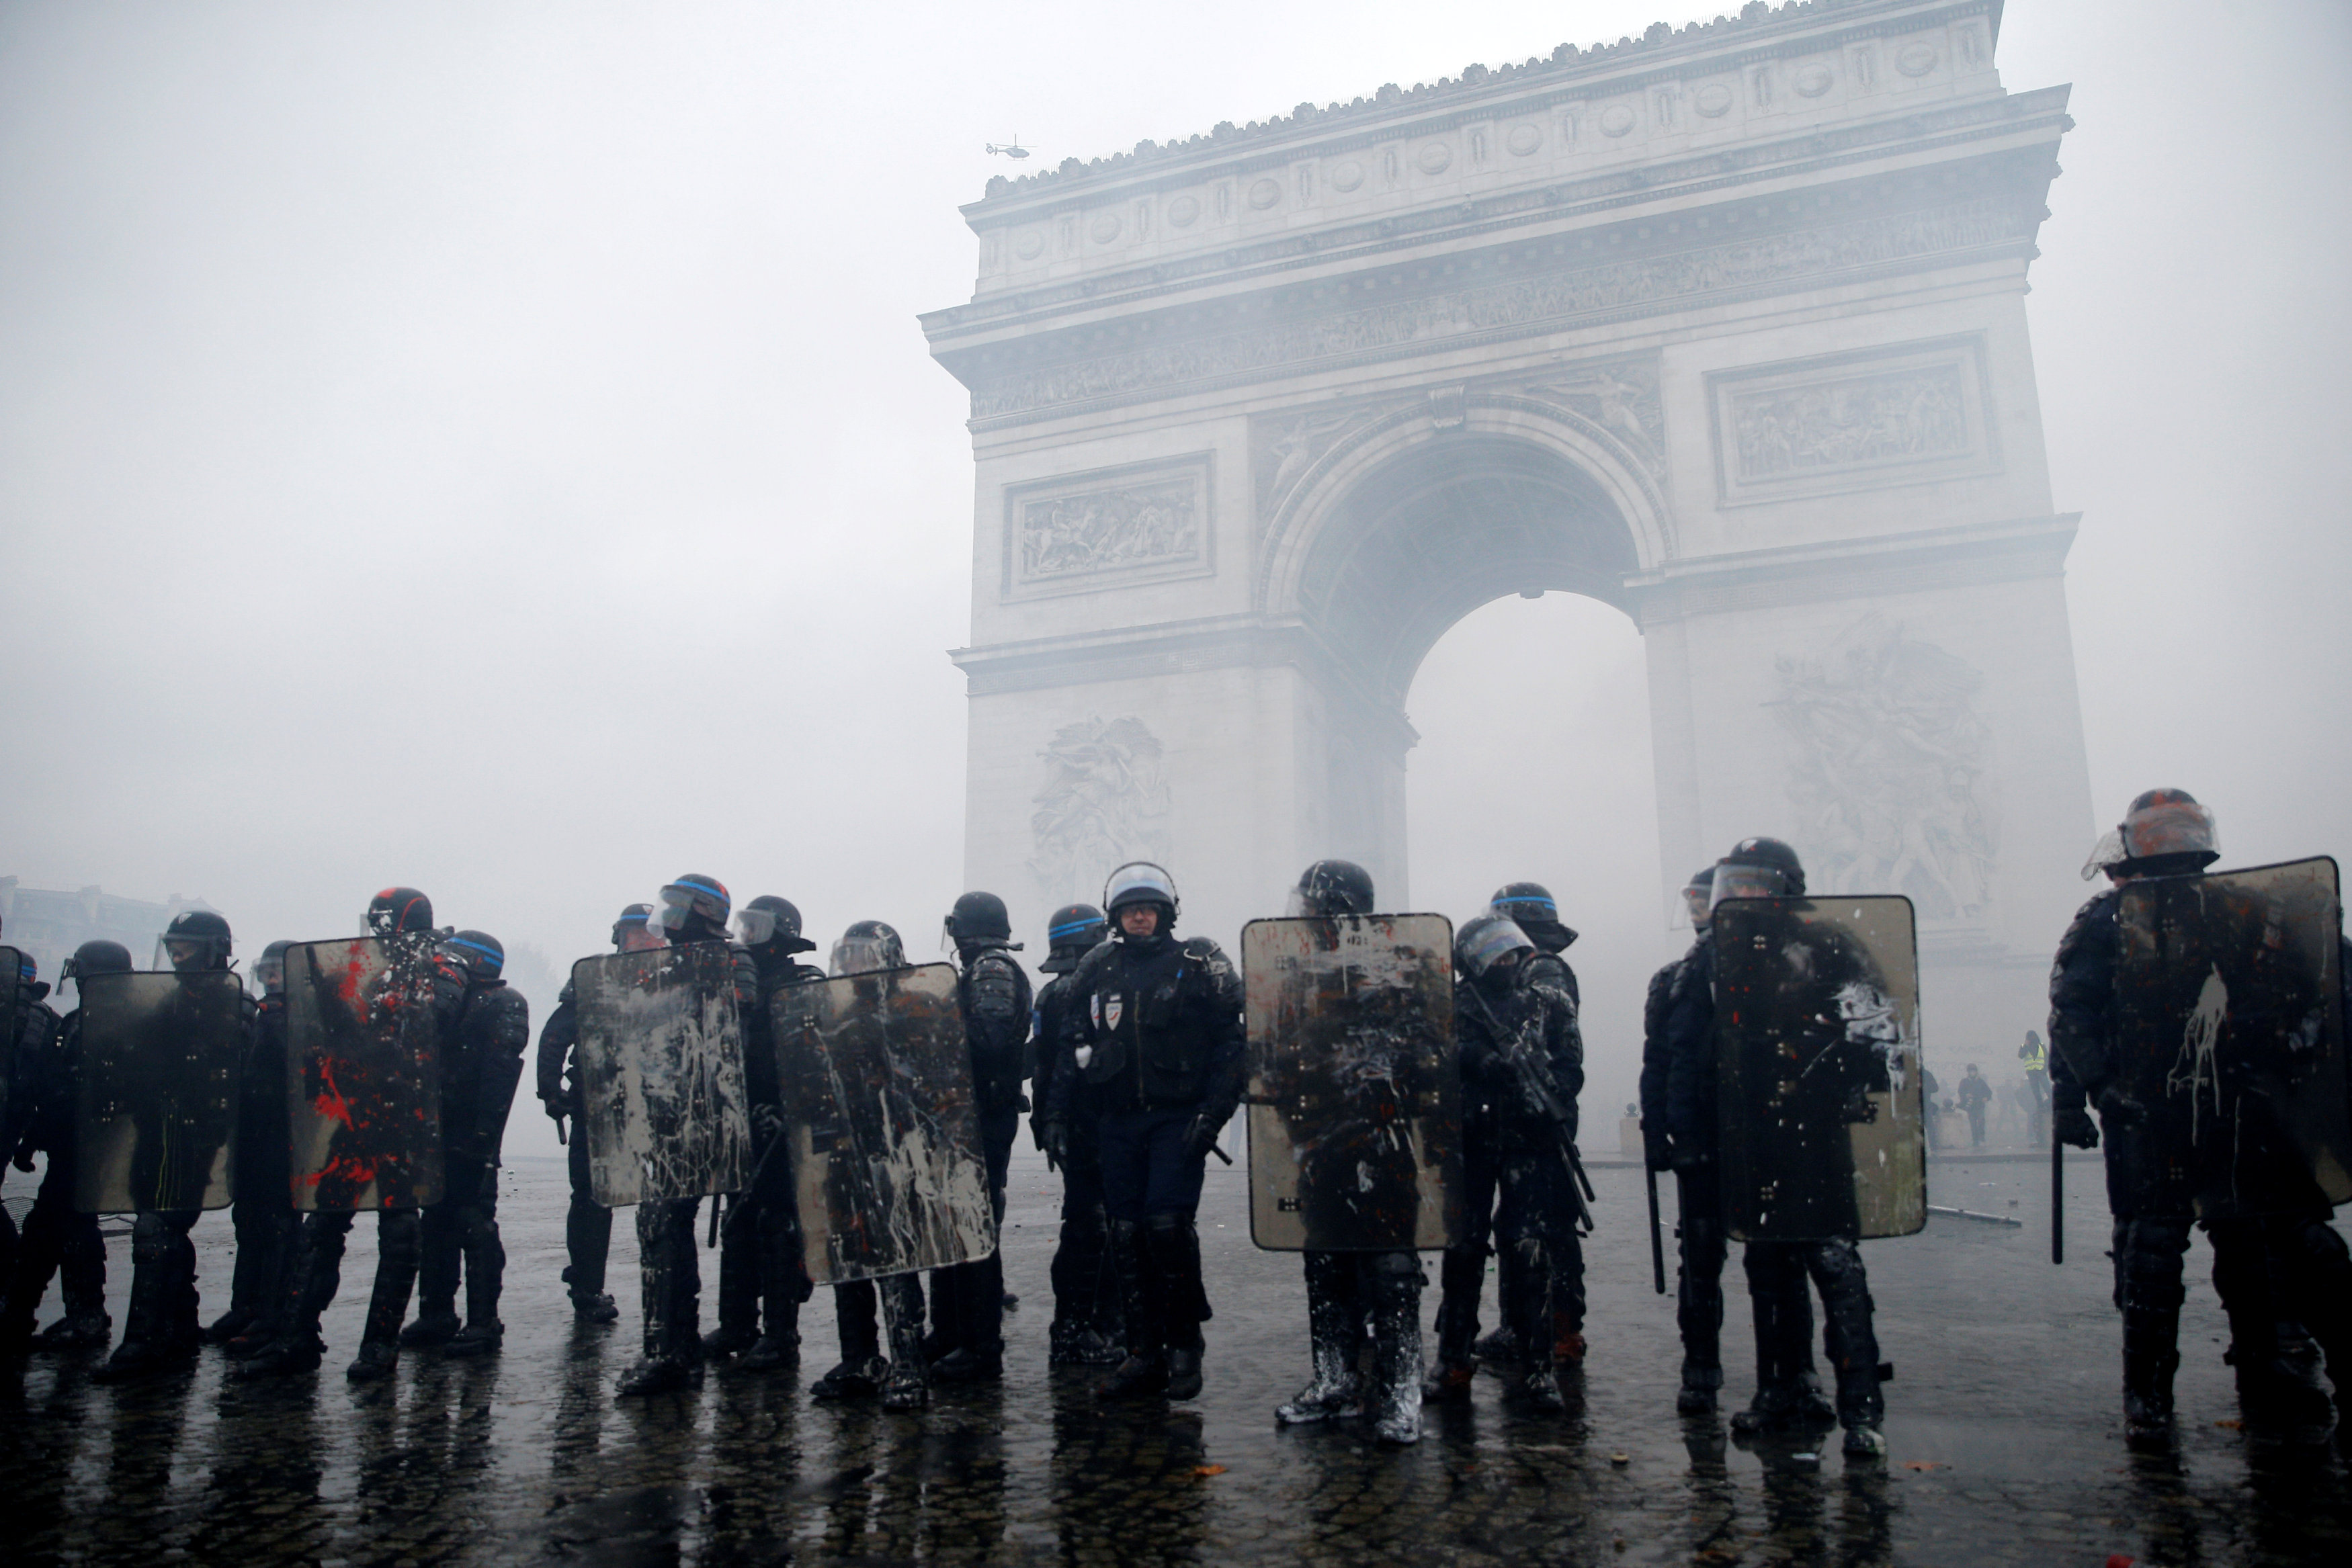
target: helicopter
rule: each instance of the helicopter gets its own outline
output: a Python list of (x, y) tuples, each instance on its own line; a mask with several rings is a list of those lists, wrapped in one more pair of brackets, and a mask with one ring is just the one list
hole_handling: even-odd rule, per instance
[(1015, 160), (1027, 159), (1031, 154), (1031, 150), (1021, 145), (1017, 134), (1008, 144), (1001, 145), (991, 143), (985, 144), (985, 152), (990, 154), (1002, 154)]

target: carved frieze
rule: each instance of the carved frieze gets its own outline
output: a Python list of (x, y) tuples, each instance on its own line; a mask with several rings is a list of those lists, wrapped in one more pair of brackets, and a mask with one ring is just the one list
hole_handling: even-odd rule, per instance
[(1261, 523), (1272, 517), (1305, 476), (1339, 443), (1414, 399), (1409, 397), (1358, 403), (1338, 409), (1318, 408), (1285, 411), (1252, 418), (1253, 470), (1257, 517)]
[(1097, 897), (1102, 879), (1120, 863), (1132, 859), (1163, 859), (1167, 853), (1169, 792), (1162, 772), (1163, 746), (1139, 717), (1092, 718), (1059, 727), (1041, 754), (1046, 777), (1033, 799), (1033, 855), (1027, 863), (1045, 902), (1056, 904)]
[(1972, 336), (1763, 366), (1709, 376), (1720, 497), (1726, 506), (1766, 502), (1827, 492), (1908, 484), (1995, 471), (2000, 464), (1989, 409), (1983, 340)]
[(1575, 410), (1623, 443), (1656, 479), (1666, 477), (1665, 429), (1655, 355), (1616, 360), (1565, 363), (1523, 384), (1529, 395)]
[(1007, 489), (1003, 592), (1009, 598), (1100, 590), (1127, 582), (1206, 574), (1212, 567), (1210, 455), (1199, 454), (1177, 461), (1090, 472)]
[(1872, 612), (1823, 649), (1776, 660), (1778, 695), (1769, 705), (1795, 747), (1787, 786), (1799, 847), (1814, 893), (1895, 893), (1909, 895), (1927, 921), (1968, 922), (1981, 919), (1989, 902), (1998, 845), (1989, 779), (1990, 734), (1974, 705), (1984, 676), (1964, 658), (1906, 634), (1904, 624)]
[(1503, 282), (1341, 309), (1265, 327), (1233, 330), (1063, 362), (982, 382), (972, 397), (973, 417), (985, 420), (1096, 400), (1157, 392), (1234, 375), (1265, 377), (1455, 346), (1465, 339), (1557, 330), (1590, 319), (1678, 309), (1708, 298), (2020, 242), (2031, 233), (2031, 216), (2011, 201), (1985, 197), (1937, 208), (1738, 239), (1667, 254), (1559, 269)]

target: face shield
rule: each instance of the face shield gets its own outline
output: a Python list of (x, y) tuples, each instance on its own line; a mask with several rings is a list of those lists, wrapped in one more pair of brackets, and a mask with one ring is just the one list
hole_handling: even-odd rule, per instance
[(871, 973), (906, 966), (902, 946), (895, 933), (859, 933), (846, 934), (836, 942), (832, 951), (828, 972), (835, 977)]
[(1139, 903), (1159, 903), (1174, 911), (1178, 906), (1178, 897), (1170, 873), (1154, 862), (1134, 862), (1116, 869), (1106, 882), (1104, 906), (1115, 921), (1121, 906)]
[(1710, 910), (1729, 898), (1779, 898), (1787, 896), (1788, 883), (1784, 873), (1771, 868), (1727, 862), (1717, 866), (1714, 876), (1710, 902)]
[(282, 955), (275, 956), (265, 956), (255, 961), (251, 973), (254, 981), (264, 996), (282, 993), (285, 988), (285, 966)]
[(735, 927), (738, 940), (747, 946), (762, 946), (775, 936), (779, 929), (779, 915), (774, 910), (754, 907), (747, 907), (735, 915)]
[(214, 957), (217, 939), (205, 937), (172, 936), (167, 935), (158, 937), (152, 963), (155, 971), (171, 970), (192, 972), (215, 967)]
[(1707, 886), (1686, 886), (1683, 892), (1685, 913), (1695, 929), (1705, 930), (1711, 922), (1712, 882)]
[(730, 900), (723, 888), (698, 882), (684, 881), (662, 887), (647, 922), (666, 934), (684, 930), (691, 915), (698, 915), (707, 923), (722, 930), (727, 926)]
[(2213, 816), (2209, 808), (2192, 800), (2173, 799), (2156, 801), (2129, 812), (2121, 832), (2127, 855), (2136, 861), (2185, 853), (2219, 854), (2218, 834)]
[(1520, 955), (1536, 951), (1534, 944), (1515, 922), (1498, 915), (1466, 924), (1457, 940), (1457, 954), (1463, 967), (1473, 978), (1483, 977)]
[(2081, 870), (2082, 880), (2091, 882), (2111, 867), (2119, 865), (2126, 858), (2122, 828), (2118, 826), (2111, 829), (2099, 839)]

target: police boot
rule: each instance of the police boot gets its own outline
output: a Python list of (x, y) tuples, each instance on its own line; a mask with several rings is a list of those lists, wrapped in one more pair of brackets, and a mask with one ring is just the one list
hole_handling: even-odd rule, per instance
[(1204, 1344), (1200, 1326), (1210, 1316), (1202, 1275), (1197, 1230), (1189, 1215), (1163, 1214), (1148, 1217), (1145, 1239), (1152, 1258), (1152, 1271), (1160, 1283), (1160, 1305), (1168, 1365), (1167, 1396), (1173, 1401), (1197, 1398), (1203, 1385), (1202, 1360)]
[(1879, 1428), (1884, 1417), (1882, 1378), (1893, 1370), (1879, 1364), (1873, 1316), (1874, 1309), (1859, 1252), (1853, 1243), (1841, 1240), (1814, 1244), (1811, 1267), (1822, 1291), (1825, 1346), (1834, 1366), (1836, 1389), (1835, 1416), (1845, 1431), (1844, 1452), (1850, 1457), (1883, 1456), (1886, 1445)]
[(1521, 1355), (1513, 1393), (1530, 1409), (1542, 1414), (1556, 1414), (1566, 1408), (1553, 1358), (1550, 1328), (1549, 1258), (1541, 1238), (1532, 1237), (1518, 1240), (1503, 1255), (1507, 1264), (1517, 1264), (1504, 1276), (1512, 1283), (1502, 1299), (1504, 1321), (1511, 1326)]
[[(1355, 1255), (1310, 1250), (1306, 1255), (1305, 1269), (1310, 1337), (1310, 1381), (1275, 1413), (1280, 1425), (1302, 1425), (1359, 1415), (1361, 1409), (1360, 1386), (1356, 1365), (1361, 1339), (1362, 1312), (1352, 1288)], [(1418, 1393), (1413, 1406), (1417, 1419)]]
[(427, 1297), (420, 1301), (418, 1316), (401, 1330), (397, 1337), (399, 1345), (409, 1348), (446, 1344), (454, 1339), (463, 1325), (455, 1309), (454, 1298), (437, 1299)]
[(1438, 1362), (1423, 1383), (1423, 1403), (1467, 1404), (1470, 1400), (1475, 1381), (1474, 1344), (1478, 1299), (1483, 1289), (1486, 1254), (1482, 1248), (1465, 1245), (1446, 1249), (1440, 1263), (1441, 1301), (1436, 1318)]
[(877, 1291), (873, 1281), (851, 1281), (834, 1286), (836, 1329), (843, 1361), (815, 1382), (811, 1390), (812, 1397), (822, 1402), (866, 1397), (876, 1394), (887, 1372), (887, 1364), (880, 1354), (876, 1322)]
[(882, 1313), (890, 1343), (891, 1359), (882, 1387), (882, 1403), (886, 1408), (905, 1411), (919, 1410), (929, 1403), (929, 1375), (923, 1358), (920, 1324), (921, 1291), (914, 1275), (899, 1275), (879, 1281)]
[(2124, 1398), (2126, 1442), (2137, 1447), (2160, 1447), (2169, 1443), (2173, 1429), (2173, 1383), (2179, 1358), (2177, 1346), (2178, 1312), (2127, 1307), (2123, 1313)]
[(1500, 1320), (1495, 1329), (1476, 1341), (1475, 1354), (1476, 1361), (1496, 1367), (1509, 1367), (1520, 1360), (1521, 1342), (1507, 1304), (1521, 1298), (1525, 1291), (1524, 1267), (1511, 1248), (1503, 1248), (1496, 1258), (1497, 1292)]
[(1096, 1392), (1098, 1399), (1112, 1400), (1146, 1396), (1166, 1390), (1168, 1372), (1161, 1339), (1160, 1320), (1150, 1298), (1167, 1287), (1150, 1274), (1150, 1264), (1145, 1251), (1139, 1225), (1128, 1220), (1113, 1220), (1109, 1226), (1110, 1248), (1117, 1273), (1126, 1323), (1126, 1355)]
[(756, 1254), (757, 1239), (753, 1214), (736, 1219), (732, 1207), (745, 1200), (732, 1199), (728, 1225), (721, 1240), (718, 1288), (718, 1328), (701, 1337), (704, 1353), (713, 1358), (732, 1356), (748, 1350), (758, 1341), (760, 1274)]
[(461, 1358), (496, 1353), (502, 1345), (503, 1327), (498, 1311), (501, 1282), (498, 1271), (481, 1269), (469, 1259), (467, 1278), (467, 1321), (464, 1328), (449, 1340), (445, 1354)]
[(571, 1200), (566, 1218), (567, 1266), (562, 1272), (576, 1318), (584, 1322), (604, 1323), (618, 1320), (616, 1301), (604, 1288), (610, 1244), (611, 1211), (576, 1197)]
[[(257, 1314), (249, 1306), (234, 1305), (205, 1328), (204, 1338), (207, 1344), (224, 1345), (246, 1334), (255, 1322)], [(234, 1302), (236, 1287), (233, 1283), (232, 1297)]]
[(802, 1342), (796, 1324), (798, 1307), (796, 1301), (783, 1311), (790, 1316), (782, 1316), (775, 1307), (769, 1310), (767, 1330), (735, 1364), (740, 1370), (761, 1373), (797, 1364)]
[(457, 1237), (446, 1233), (446, 1211), (436, 1211), (422, 1238), (421, 1259), (415, 1286), (419, 1315), (400, 1331), (397, 1343), (404, 1347), (436, 1346), (448, 1343), (463, 1326), (455, 1308), (462, 1255)]
[(1370, 1260), (1372, 1291), (1372, 1386), (1370, 1401), (1374, 1435), (1380, 1442), (1400, 1446), (1416, 1443), (1421, 1434), (1423, 1360), (1419, 1306), (1423, 1279), (1416, 1253), (1381, 1253)]
[(1686, 1416), (1711, 1415), (1717, 1409), (1717, 1392), (1724, 1382), (1720, 1364), (1703, 1364), (1686, 1353), (1682, 1364), (1681, 1387), (1676, 1399), (1677, 1413)]
[(140, 1214), (134, 1223), (133, 1254), (134, 1272), (123, 1342), (103, 1365), (91, 1374), (94, 1383), (130, 1382), (164, 1371), (186, 1358), (186, 1350), (173, 1333), (171, 1252), (162, 1215)]

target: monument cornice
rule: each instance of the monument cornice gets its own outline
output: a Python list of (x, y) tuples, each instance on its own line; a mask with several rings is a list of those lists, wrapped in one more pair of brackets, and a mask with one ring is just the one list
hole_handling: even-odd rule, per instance
[(2082, 515), (2060, 514), (1717, 554), (1672, 561), (1624, 576), (1625, 601), (1643, 628), (1697, 615), (1920, 591), (1941, 591), (1970, 584), (2060, 577)]
[(1229, 291), (1234, 284), (1319, 266), (1339, 267), (1427, 243), (1449, 244), (1634, 205), (1718, 193), (1767, 181), (1832, 173), (1894, 155), (1919, 156), (2036, 131), (2053, 144), (2074, 124), (2065, 109), (2071, 89), (2060, 87), (1895, 112), (1856, 123), (1810, 129), (1768, 141), (1706, 150), (1670, 159), (1433, 204), (1419, 210), (1343, 221), (1328, 228), (1255, 240), (1107, 274), (987, 297), (918, 316), (933, 350), (952, 371), (957, 340), (1010, 328), (1027, 333), (1051, 319), (1162, 298), (1204, 285)]
[(1642, 37), (1583, 51), (1564, 44), (1549, 58), (1498, 68), (1469, 67), (1461, 77), (1401, 90), (1391, 84), (1371, 99), (1318, 109), (1309, 104), (1240, 129), (1228, 123), (1180, 143), (1140, 142), (1134, 151), (1016, 177), (992, 179), (983, 199), (960, 209), (976, 230), (987, 220), (1020, 221), (1101, 202), (1106, 196), (1203, 182), (1282, 165), (1302, 157), (1447, 131), (1507, 111), (1525, 112), (1672, 84), (1696, 74), (1738, 70), (1796, 55), (1820, 53), (1941, 24), (1986, 16), (1996, 42), (2003, 0), (1795, 0), (1776, 9), (1751, 0), (1739, 16), (1688, 24), (1681, 29), (1654, 23)]

